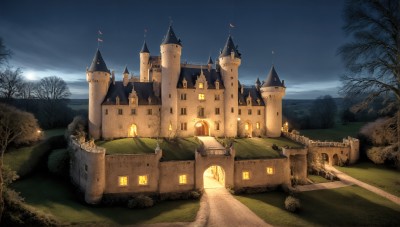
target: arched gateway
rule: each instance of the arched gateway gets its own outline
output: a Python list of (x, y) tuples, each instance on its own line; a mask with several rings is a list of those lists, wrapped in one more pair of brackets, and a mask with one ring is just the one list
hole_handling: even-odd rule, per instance
[(208, 136), (210, 135), (209, 130), (209, 126), (207, 122), (202, 120), (203, 121), (200, 121), (196, 122), (195, 127), (195, 136)]

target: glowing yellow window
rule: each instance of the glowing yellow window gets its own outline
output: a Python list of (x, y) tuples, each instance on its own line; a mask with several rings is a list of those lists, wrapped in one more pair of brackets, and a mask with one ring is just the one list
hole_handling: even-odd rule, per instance
[(205, 100), (205, 95), (203, 94), (199, 94), (198, 97), (199, 100)]
[(243, 171), (242, 174), (242, 179), (245, 180), (249, 180), (250, 178), (250, 172), (246, 171)]
[(256, 124), (256, 128), (259, 129), (260, 129), (260, 123), (258, 121)]
[(127, 186), (128, 184), (128, 177), (126, 176), (119, 176), (118, 179), (118, 185), (121, 187)]
[(270, 175), (274, 174), (274, 171), (273, 167), (267, 167), (266, 170), (267, 174)]
[(172, 124), (170, 122), (168, 129), (170, 131), (172, 131)]
[(147, 185), (148, 183), (148, 176), (146, 175), (139, 175), (138, 178), (138, 184), (141, 185)]
[(187, 175), (179, 175), (179, 184), (187, 184)]
[(245, 130), (249, 130), (249, 124), (247, 122), (245, 125)]
[(199, 89), (203, 89), (204, 87), (204, 85), (201, 81), (199, 84)]

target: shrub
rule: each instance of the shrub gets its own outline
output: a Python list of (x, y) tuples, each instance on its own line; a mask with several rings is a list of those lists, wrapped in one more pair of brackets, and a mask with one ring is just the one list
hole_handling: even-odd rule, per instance
[(367, 150), (367, 156), (370, 160), (376, 164), (383, 164), (387, 158), (389, 154), (389, 153), (388, 149), (384, 149), (384, 147), (371, 147), (371, 148)]
[(79, 140), (83, 140), (86, 138), (87, 124), (87, 119), (82, 116), (75, 116), (73, 120), (68, 126), (66, 131), (65, 134), (66, 139), (68, 140), (69, 136), (74, 135)]
[(191, 191), (190, 194), (190, 198), (195, 199), (193, 200), (197, 200), (201, 197), (201, 193), (197, 191)]
[(161, 201), (168, 200), (183, 200), (192, 199), (196, 200), (200, 198), (202, 194), (200, 191), (193, 190), (193, 191), (182, 192), (178, 192), (164, 193), (159, 195), (159, 197)]
[(139, 195), (139, 196), (133, 198), (129, 200), (128, 201), (128, 205), (127, 203), (128, 208), (146, 208), (151, 207), (155, 204), (154, 203), (153, 199), (148, 196), (143, 195)]
[(47, 166), (49, 171), (54, 174), (60, 176), (68, 176), (69, 170), (69, 153), (67, 149), (56, 149), (51, 152), (48, 158)]
[(300, 204), (300, 200), (292, 196), (288, 196), (285, 200), (285, 209), (289, 211), (295, 213), (293, 212), (298, 212), (301, 206)]

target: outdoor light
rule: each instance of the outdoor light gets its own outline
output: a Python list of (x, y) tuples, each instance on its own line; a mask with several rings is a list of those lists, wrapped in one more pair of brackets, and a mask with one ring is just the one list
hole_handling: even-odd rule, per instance
[(199, 122), (194, 125), (197, 127), (202, 127), (202, 124)]
[(236, 120), (240, 121), (242, 119), (239, 118)]
[(38, 132), (40, 135), (41, 131), (42, 130), (37, 130), (37, 134)]

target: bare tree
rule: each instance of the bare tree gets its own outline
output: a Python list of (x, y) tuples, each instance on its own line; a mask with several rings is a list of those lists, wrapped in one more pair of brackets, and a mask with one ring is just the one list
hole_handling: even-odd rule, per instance
[(344, 31), (353, 38), (352, 41), (340, 47), (339, 51), (349, 72), (342, 77), (343, 86), (341, 91), (349, 97), (354, 97), (365, 96), (364, 101), (358, 105), (356, 109), (361, 109), (366, 108), (372, 101), (378, 97), (383, 97), (387, 103), (383, 111), (390, 111), (397, 110), (397, 135), (399, 145), (400, 143), (400, 112), (399, 108), (400, 104), (400, 1), (396, 0), (349, 0), (346, 4), (344, 13), (345, 21)]
[(4, 44), (3, 40), (0, 36), (0, 65), (2, 65), (11, 55), (11, 51), (9, 49), (8, 50)]
[(24, 81), (21, 85), (18, 92), (18, 96), (23, 99), (30, 99), (35, 98), (34, 93), (37, 85), (38, 84), (32, 81)]
[(66, 82), (61, 78), (56, 76), (49, 76), (51, 77), (46, 77), (40, 80), (37, 85), (35, 91), (35, 96), (40, 99), (51, 100), (58, 100), (67, 99), (71, 94), (68, 87)]
[(0, 161), (0, 223), (4, 208), (4, 201), (3, 192), (4, 188), (3, 171), (3, 157), (6, 150), (9, 144), (13, 143), (17, 144), (26, 143), (37, 141), (40, 137), (40, 129), (37, 123), (37, 121), (31, 113), (24, 112), (12, 107), (5, 104), (0, 103), (0, 150), (1, 154)]
[(0, 94), (2, 98), (4, 98), (8, 100), (16, 97), (21, 88), (24, 81), (23, 82), (22, 72), (20, 68), (15, 69), (15, 70), (9, 67), (7, 67), (4, 71), (0, 71)]

